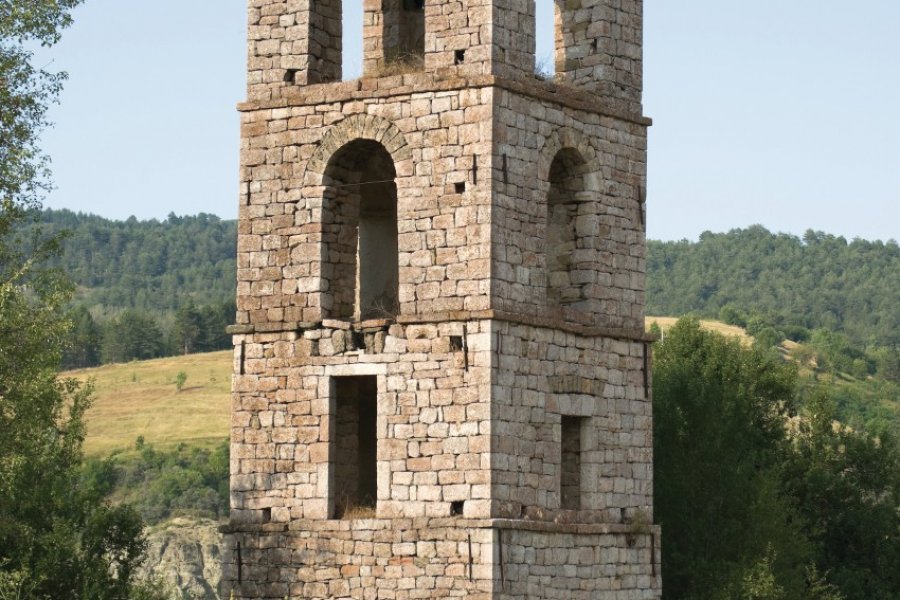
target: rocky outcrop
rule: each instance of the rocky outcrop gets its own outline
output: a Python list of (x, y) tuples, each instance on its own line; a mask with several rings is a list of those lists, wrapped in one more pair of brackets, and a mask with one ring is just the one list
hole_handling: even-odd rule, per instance
[(160, 580), (181, 593), (182, 597), (197, 600), (219, 600), (223, 597), (222, 584), (222, 563), (223, 541), (218, 522), (207, 520), (195, 520), (178, 518), (156, 526), (147, 530), (148, 550), (141, 576)]

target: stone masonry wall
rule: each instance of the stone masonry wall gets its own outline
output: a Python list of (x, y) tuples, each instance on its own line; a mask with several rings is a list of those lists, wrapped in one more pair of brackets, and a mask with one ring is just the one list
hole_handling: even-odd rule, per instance
[[(371, 375), (377, 376), (377, 439), (378, 518), (448, 517), (453, 501), (464, 501), (465, 517), (490, 517), (490, 407), (490, 342), (486, 322), (395, 325), (375, 323), (355, 332), (340, 322), (325, 323), (323, 327), (297, 332), (237, 336), (232, 427), (232, 520), (250, 523), (286, 523), (299, 519), (326, 519), (332, 517), (339, 483), (335, 481), (335, 378)], [(452, 349), (450, 335), (465, 339), (464, 349)]]
[[(324, 175), (329, 159), (343, 145), (358, 137), (379, 141), (396, 160), (400, 275), (399, 300), (401, 314), (423, 314), (488, 308), (490, 210), (489, 163), (478, 164), (481, 184), (475, 186), (475, 156), (490, 156), (490, 88), (415, 92), (413, 86), (402, 86), (403, 76), (378, 80), (378, 84), (393, 93), (357, 100), (330, 102), (317, 93), (305, 97), (305, 103), (283, 108), (247, 109), (242, 116), (242, 186), (238, 246), (238, 324), (264, 324), (270, 326), (320, 321), (328, 315), (323, 308), (331, 289), (340, 289), (341, 281), (323, 282), (323, 217), (329, 195)], [(458, 191), (456, 184), (468, 186)]]
[[(499, 522), (497, 527), (504, 532), (498, 537), (496, 549), (499, 557), (501, 541), (503, 548), (503, 574), (498, 573), (495, 598), (506, 600), (599, 600), (654, 600), (659, 598), (661, 580), (659, 575), (660, 547), (658, 543), (659, 530), (655, 527), (630, 528), (610, 526), (544, 526), (518, 523), (505, 531)], [(495, 571), (499, 571), (499, 561)]]
[[(588, 337), (575, 333), (512, 323), (494, 322), (497, 363), (492, 385), (492, 495), (496, 506), (492, 516), (583, 523), (630, 523), (636, 520), (652, 524), (652, 408), (644, 386), (644, 342), (600, 337)], [(561, 509), (561, 419), (562, 415), (584, 418), (581, 433), (581, 495), (578, 512)]]
[(236, 596), (269, 600), (281, 600), (286, 597), (319, 600), (342, 598), (365, 600), (400, 600), (462, 598), (470, 600), (598, 600), (653, 600), (659, 597), (659, 528), (649, 527), (556, 525), (518, 521), (425, 518), (413, 519), (338, 521), (297, 521), (288, 526), (272, 524), (249, 528), (230, 537), (234, 551), (225, 555), (225, 576)]
[(596, 91), (608, 96), (623, 98), (640, 105), (643, 86), (643, 0), (555, 0), (557, 8), (556, 51), (556, 71), (559, 78), (569, 84)]
[(485, 522), (451, 519), (371, 519), (352, 521), (296, 521), (288, 527), (272, 525), (247, 530), (233, 536), (232, 544), (242, 543), (240, 557), (234, 551), (226, 560), (225, 570), (237, 597), (271, 600), (281, 600), (286, 597), (308, 600), (330, 600), (338, 598), (365, 600), (398, 600), (464, 598), (471, 600), (491, 600), (494, 587), (493, 545), (494, 533)]
[[(616, 118), (505, 90), (495, 94), (495, 153), (493, 160), (497, 185), (492, 223), (493, 258), (492, 307), (514, 314), (547, 315), (581, 324), (640, 332), (642, 328), (645, 287), (645, 235), (641, 200), (646, 174), (646, 122)], [(569, 257), (579, 264), (580, 282), (586, 301), (579, 304), (578, 310), (565, 308), (548, 298), (548, 222), (547, 201), (550, 190), (550, 172), (553, 161), (563, 151), (572, 152), (584, 161), (584, 191), (573, 196), (572, 203), (578, 207), (573, 229), (578, 245)]]

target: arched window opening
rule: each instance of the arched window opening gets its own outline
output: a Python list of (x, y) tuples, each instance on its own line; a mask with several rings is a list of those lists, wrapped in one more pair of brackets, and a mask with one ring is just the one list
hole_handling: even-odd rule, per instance
[(586, 191), (585, 178), (587, 171), (587, 163), (577, 150), (570, 148), (565, 148), (559, 151), (551, 164), (549, 177), (550, 187), (547, 199), (546, 235), (547, 245), (547, 300), (550, 305), (572, 306), (584, 300), (584, 286), (590, 282), (591, 268), (581, 268), (579, 261), (579, 246), (576, 225), (580, 203), (579, 195)]
[(322, 277), (327, 282), (326, 297), (323, 301), (323, 312), (333, 318), (358, 320), (376, 318), (391, 318), (399, 312), (399, 283), (396, 174), (392, 157), (379, 142), (359, 139), (345, 145), (334, 154), (325, 171), (325, 205), (323, 209), (323, 241), (325, 246)]

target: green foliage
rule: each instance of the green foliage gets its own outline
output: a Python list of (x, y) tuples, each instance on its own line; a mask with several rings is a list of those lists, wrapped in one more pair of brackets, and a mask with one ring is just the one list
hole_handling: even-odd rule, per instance
[(175, 383), (177, 391), (181, 392), (186, 381), (188, 377), (186, 371), (179, 371), (176, 375), (175, 379)]
[(809, 400), (791, 441), (793, 448), (786, 463), (784, 478), (786, 491), (794, 498), (800, 514), (809, 525), (807, 533), (818, 550), (817, 566), (838, 586), (848, 600), (883, 600), (900, 597), (900, 512), (900, 453), (894, 432), (886, 431), (870, 435), (836, 423), (835, 404), (821, 391)]
[(785, 596), (785, 589), (777, 583), (773, 569), (774, 557), (774, 552), (770, 551), (758, 561), (741, 577), (735, 596), (741, 600), (783, 600)]
[(99, 477), (80, 478), (84, 431), (83, 416), (90, 403), (91, 388), (55, 375), (71, 325), (61, 314), (74, 289), (60, 273), (44, 264), (57, 253), (62, 238), (26, 220), (31, 211), (39, 206), (40, 194), (49, 187), (47, 161), (37, 146), (38, 135), (46, 123), (46, 108), (55, 100), (64, 76), (33, 68), (30, 50), (35, 44), (52, 45), (70, 20), (70, 12), (81, 0), (38, 0), (0, 3), (0, 599), (43, 600), (62, 598), (107, 600), (131, 598), (136, 589), (134, 572), (144, 553), (143, 524), (136, 512), (126, 506), (111, 507), (102, 501)]
[(821, 574), (815, 566), (812, 566), (807, 569), (807, 576), (808, 588), (803, 600), (844, 600), (844, 596), (840, 592), (837, 587), (827, 582), (826, 578)]
[(0, 594), (21, 598), (88, 598), (101, 600), (128, 597), (134, 585), (134, 572), (145, 551), (140, 517), (127, 506), (111, 507), (102, 502), (102, 477), (80, 478), (81, 446), (84, 436), (83, 416), (90, 403), (91, 388), (73, 380), (57, 379), (56, 370), (69, 326), (61, 311), (71, 289), (56, 271), (41, 268), (38, 259), (55, 248), (54, 240), (36, 240), (33, 254), (26, 258), (4, 233), (24, 214), (16, 209), (0, 211)]
[(91, 367), (100, 364), (100, 347), (102, 336), (102, 331), (86, 308), (82, 306), (78, 306), (69, 313), (68, 318), (72, 325), (71, 333), (64, 348), (62, 359), (62, 367), (71, 369)]
[(647, 314), (681, 315), (697, 312), (703, 316), (714, 318), (721, 315), (725, 321), (738, 325), (756, 315), (767, 325), (785, 331), (785, 325), (810, 329), (825, 329), (844, 333), (855, 346), (875, 345), (892, 348), (900, 346), (900, 266), (900, 249), (896, 242), (847, 241), (843, 238), (810, 231), (801, 239), (791, 235), (771, 233), (759, 225), (722, 234), (703, 233), (697, 243), (648, 241)]
[(117, 455), (104, 460), (90, 460), (85, 466), (82, 477), (101, 481), (107, 496), (116, 501), (128, 501), (150, 523), (156, 523), (175, 516), (191, 516), (217, 519), (227, 515), (229, 507), (229, 444), (225, 441), (212, 450), (181, 445), (169, 451), (157, 450), (151, 445), (142, 442), (136, 444), (137, 455), (130, 456)]
[(695, 319), (682, 319), (656, 348), (654, 363), (654, 435), (656, 516), (664, 527), (663, 570), (665, 597), (720, 600), (735, 598), (800, 598), (806, 600), (883, 600), (900, 597), (900, 488), (900, 455), (893, 432), (866, 433), (835, 423), (836, 404), (813, 386), (796, 416), (792, 404), (798, 380), (792, 366), (761, 347), (743, 348), (738, 342), (701, 329)]
[(126, 310), (106, 325), (104, 331), (102, 349), (102, 358), (104, 363), (123, 362), (134, 360), (144, 360), (165, 356), (165, 345), (162, 331), (154, 319), (140, 312), (133, 310)]
[(664, 341), (657, 346), (654, 358), (654, 474), (657, 517), (665, 530), (663, 573), (667, 597), (714, 597), (697, 595), (699, 590), (725, 590), (751, 566), (773, 552), (777, 558), (771, 566), (780, 580), (791, 581), (790, 591), (797, 591), (809, 552), (789, 504), (779, 495), (777, 467), (784, 455), (784, 422), (791, 410), (796, 376), (791, 366), (758, 349), (744, 349), (738, 340), (702, 330), (695, 319), (683, 319), (668, 331)]
[(197, 347), (201, 332), (201, 316), (192, 301), (177, 311), (175, 317), (175, 324), (173, 330), (173, 334), (175, 345), (186, 355), (190, 353)]
[[(235, 296), (237, 221), (224, 221), (215, 216), (206, 214), (182, 217), (171, 216), (162, 222), (156, 220), (140, 221), (132, 217), (125, 221), (114, 221), (95, 216), (63, 210), (44, 210), (40, 216), (43, 227), (52, 232), (67, 230), (71, 233), (62, 244), (63, 253), (53, 265), (65, 270), (82, 291), (76, 301), (91, 309), (95, 316), (112, 311), (131, 309), (159, 315), (170, 314), (192, 302), (198, 305), (220, 305), (234, 301)], [(228, 321), (233, 320), (233, 308)]]
[(47, 126), (46, 113), (49, 106), (55, 102), (66, 74), (49, 72), (33, 66), (31, 48), (38, 44), (48, 46), (58, 41), (62, 29), (70, 23), (70, 12), (81, 0), (41, 0), (30, 2), (0, 2), (0, 104), (0, 198), (7, 212), (11, 206), (23, 207), (36, 205), (41, 193), (49, 187), (48, 160), (37, 145), (40, 132)]

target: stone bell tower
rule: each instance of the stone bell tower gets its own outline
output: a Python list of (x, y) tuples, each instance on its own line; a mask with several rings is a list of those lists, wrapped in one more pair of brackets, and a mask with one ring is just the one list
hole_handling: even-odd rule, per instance
[(236, 599), (311, 599), (634, 600), (660, 597), (659, 530), (653, 523), (651, 388), (647, 337), (643, 331), (645, 272), (644, 194), (648, 119), (642, 116), (642, 0), (556, 0), (556, 78), (547, 81), (535, 75), (535, 0), (364, 0), (364, 77), (341, 82), (341, 0), (249, 0), (248, 100), (241, 104), (241, 179), (231, 452), (231, 519), (225, 575)]

